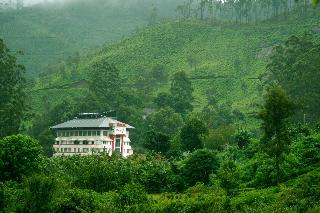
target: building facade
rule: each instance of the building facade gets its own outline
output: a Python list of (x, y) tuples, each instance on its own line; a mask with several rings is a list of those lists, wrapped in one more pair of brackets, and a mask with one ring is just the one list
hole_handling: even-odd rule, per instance
[(121, 122), (109, 117), (102, 117), (98, 114), (94, 113), (83, 113), (74, 119), (52, 127), (50, 128), (55, 132), (56, 138), (53, 146), (54, 152), (54, 156), (68, 156), (79, 155), (83, 156), (88, 155), (106, 153), (110, 155), (115, 152), (121, 154), (124, 158), (134, 154), (131, 146), (131, 142), (129, 138), (129, 130), (135, 128), (127, 124)]

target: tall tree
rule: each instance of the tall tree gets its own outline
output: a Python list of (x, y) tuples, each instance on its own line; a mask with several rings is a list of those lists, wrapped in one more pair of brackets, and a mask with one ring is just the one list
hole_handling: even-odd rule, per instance
[(121, 83), (119, 75), (119, 71), (114, 65), (110, 64), (105, 60), (101, 60), (92, 65), (90, 75), (90, 89), (100, 101), (101, 106), (105, 109), (113, 109), (117, 107), (121, 101), (122, 93)]
[(144, 147), (148, 149), (153, 151), (158, 152), (165, 154), (169, 151), (170, 147), (170, 143), (169, 139), (171, 139), (166, 135), (165, 134), (154, 131), (150, 131), (145, 134)]
[(192, 117), (187, 120), (185, 124), (182, 128), (180, 134), (181, 141), (184, 151), (194, 151), (195, 149), (199, 149), (203, 148), (203, 138), (208, 132), (208, 130), (204, 123), (200, 120)]
[(282, 45), (275, 47), (274, 52), (270, 59), (270, 63), (267, 67), (268, 72), (265, 79), (267, 84), (271, 82), (275, 82), (281, 85), (288, 93), (292, 97), (298, 100), (302, 106), (303, 111), (309, 118), (314, 117), (318, 117), (320, 114), (319, 104), (320, 96), (319, 92), (320, 88), (320, 83), (318, 79), (320, 79), (320, 74), (319, 70), (320, 66), (320, 43), (315, 41), (315, 39), (310, 35), (306, 35), (302, 37), (292, 36)]
[(287, 151), (290, 143), (290, 140), (287, 128), (287, 124), (288, 120), (293, 114), (295, 109), (295, 105), (289, 98), (285, 92), (281, 87), (277, 86), (272, 86), (268, 91), (265, 98), (265, 102), (263, 107), (257, 116), (262, 120), (262, 127), (264, 131), (264, 134), (261, 140), (261, 144), (264, 151), (271, 157), (275, 159), (275, 163), (277, 183), (279, 183), (280, 177), (280, 164), (283, 158), (283, 154)]
[(172, 108), (168, 107), (164, 107), (166, 108), (162, 108), (157, 112), (153, 114), (149, 117), (149, 122), (151, 129), (164, 134), (166, 135), (173, 136), (183, 124), (183, 120), (181, 115), (180, 114), (175, 112)]
[(172, 96), (173, 104), (173, 108), (178, 112), (182, 114), (186, 114), (191, 111), (192, 111), (193, 107), (192, 105), (193, 97), (192, 92), (193, 94), (193, 89), (191, 83), (191, 82), (188, 78), (185, 72), (181, 71), (174, 74), (170, 90)]
[(9, 50), (0, 38), (0, 137), (2, 137), (13, 134), (18, 133), (21, 123), (23, 115), (25, 104), (25, 98), (24, 85), (25, 81), (24, 76), (24, 67), (18, 64), (16, 57), (10, 54)]
[(218, 159), (215, 153), (211, 151), (203, 149), (194, 152), (186, 159), (185, 163), (182, 168), (182, 172), (188, 184), (191, 186), (197, 183), (198, 182), (202, 182), (208, 185), (209, 181), (210, 174), (214, 173), (219, 168), (219, 164)]

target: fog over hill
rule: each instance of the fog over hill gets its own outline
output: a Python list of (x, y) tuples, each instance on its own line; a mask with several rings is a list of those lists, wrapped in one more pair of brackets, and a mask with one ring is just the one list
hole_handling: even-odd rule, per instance
[[(19, 56), (21, 63), (27, 67), (27, 73), (32, 74), (43, 73), (48, 71), (47, 65), (54, 64), (71, 56), (79, 53), (83, 55), (92, 50), (103, 45), (115, 42), (127, 36), (132, 33), (137, 29), (145, 26), (151, 22), (150, 20), (159, 21), (163, 18), (171, 17), (175, 16), (175, 9), (181, 0), (166, 0), (160, 1), (152, 0), (148, 1), (142, 0), (89, 0), (25, 0), (23, 4), (30, 6), (17, 10), (11, 10), (0, 12), (0, 37), (4, 39), (12, 51), (16, 52), (20, 50), (24, 52), (24, 56)], [(35, 5), (43, 2), (48, 2), (45, 4)], [(13, 6), (16, 1), (12, 0)]]

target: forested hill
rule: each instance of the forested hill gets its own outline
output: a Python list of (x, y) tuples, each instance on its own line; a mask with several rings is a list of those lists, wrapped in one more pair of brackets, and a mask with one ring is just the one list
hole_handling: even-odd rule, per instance
[(175, 8), (180, 0), (173, 1), (169, 0), (161, 1), (147, 1), (141, 0), (131, 1), (119, 0), (115, 1), (111, 0), (104, 1), (98, 0), (79, 0), (75, 1), (66, 1), (69, 3), (44, 3), (16, 10), (0, 11), (0, 36), (12, 51), (23, 51), (24, 54), (19, 56), (21, 63), (27, 67), (27, 74), (37, 74), (50, 71), (48, 64), (54, 64), (71, 56), (88, 53), (92, 49), (99, 47), (103, 44), (116, 41), (133, 32), (137, 29), (165, 17), (170, 17), (175, 15)]
[[(259, 78), (260, 74), (264, 73), (268, 59), (273, 47), (284, 42), (292, 35), (302, 35), (307, 32), (318, 32), (319, 26), (316, 16), (305, 18), (299, 18), (294, 14), (289, 17), (281, 20), (277, 19), (265, 21), (258, 24), (240, 25), (235, 24), (209, 23), (194, 21), (176, 21), (164, 22), (144, 28), (131, 37), (110, 46), (106, 45), (94, 54), (80, 59), (75, 67), (57, 65), (57, 72), (38, 79), (32, 89), (33, 98), (36, 109), (40, 109), (43, 104), (41, 100), (50, 95), (51, 101), (46, 100), (46, 106), (52, 106), (61, 101), (62, 93), (65, 100), (84, 94), (83, 89), (87, 87), (86, 80), (91, 64), (103, 58), (113, 64), (120, 70), (123, 86), (129, 89), (135, 88), (141, 91), (145, 91), (145, 107), (152, 107), (150, 100), (160, 92), (166, 91), (170, 84), (170, 76), (177, 71), (186, 71), (193, 84), (195, 99), (193, 104), (197, 110), (202, 108), (212, 96), (220, 102), (246, 113), (252, 112), (252, 106), (260, 100), (262, 89)], [(163, 67), (169, 78), (160, 83), (154, 83), (151, 71), (159, 67)]]

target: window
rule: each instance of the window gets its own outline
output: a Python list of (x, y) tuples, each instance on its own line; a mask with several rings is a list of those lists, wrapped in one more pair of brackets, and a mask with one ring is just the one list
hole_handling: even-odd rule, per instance
[(79, 136), (82, 136), (83, 135), (81, 130), (80, 132), (79, 130)]
[(74, 145), (79, 145), (81, 143), (78, 141), (74, 141)]
[(87, 148), (83, 148), (83, 152), (85, 153), (89, 152), (89, 149)]
[(121, 151), (120, 152), (121, 148), (121, 140), (120, 139), (116, 139), (115, 150), (115, 152), (120, 153)]
[(96, 136), (97, 134), (97, 132), (96, 131), (92, 131), (92, 136)]
[(90, 143), (93, 145), (96, 143), (93, 141)]
[(95, 131), (97, 132), (97, 136), (100, 136), (100, 134), (101, 136), (100, 131)]
[(88, 145), (88, 141), (83, 141), (82, 145), (83, 144), (84, 145)]
[(64, 152), (68, 152), (68, 149), (66, 148), (64, 148)]
[(78, 130), (77, 132), (76, 130), (74, 133), (74, 136), (78, 136), (79, 134)]
[(103, 131), (103, 136), (108, 136), (108, 132), (107, 131)]
[(83, 136), (87, 136), (88, 134), (88, 132), (87, 131), (83, 131)]
[(127, 153), (129, 154), (130, 153), (130, 149), (127, 149)]
[(120, 139), (116, 139), (116, 147), (120, 147), (121, 143), (121, 140)]
[(92, 135), (92, 131), (88, 131), (88, 136), (91, 136)]

